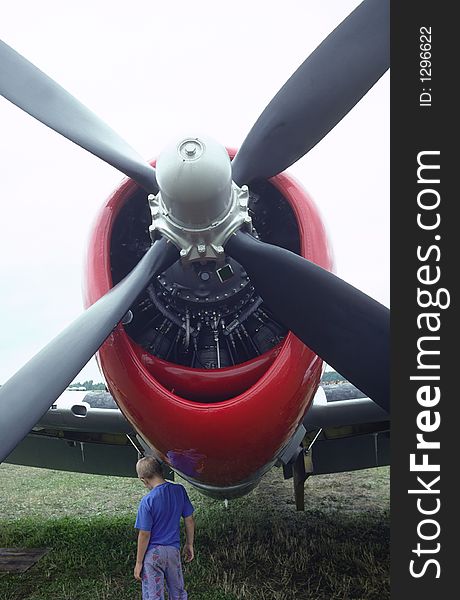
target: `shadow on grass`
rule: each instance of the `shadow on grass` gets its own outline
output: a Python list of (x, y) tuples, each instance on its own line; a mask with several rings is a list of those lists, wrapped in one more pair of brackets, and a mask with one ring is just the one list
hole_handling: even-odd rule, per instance
[[(192, 600), (213, 600), (262, 599), (266, 600), (315, 599), (320, 600), (389, 599), (389, 520), (386, 512), (368, 513), (344, 517), (343, 513), (329, 514), (313, 510), (303, 513), (257, 509), (252, 504), (241, 502), (228, 510), (211, 503), (197, 514), (197, 556), (193, 563), (184, 566), (186, 586)], [(51, 519), (23, 518), (10, 523), (2, 521), (0, 531), (0, 547), (49, 547), (51, 552), (26, 573), (19, 575), (6, 574), (0, 577), (0, 598), (11, 600), (131, 600), (141, 599), (140, 584), (133, 579), (136, 545), (136, 535), (131, 517), (105, 517)]]

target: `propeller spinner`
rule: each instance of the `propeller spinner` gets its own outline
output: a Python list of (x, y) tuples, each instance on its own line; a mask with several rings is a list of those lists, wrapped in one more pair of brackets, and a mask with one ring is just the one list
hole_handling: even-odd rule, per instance
[(230, 235), (244, 225), (251, 231), (251, 218), (248, 213), (249, 192), (247, 186), (238, 187), (232, 180), (230, 158), (225, 148), (210, 138), (190, 137), (173, 144), (160, 155), (157, 162), (157, 178), (160, 190), (156, 196), (150, 194), (149, 201), (152, 217), (150, 232), (153, 241), (161, 234), (174, 243), (180, 250), (181, 259), (183, 263), (208, 260), (224, 260), (224, 246)]

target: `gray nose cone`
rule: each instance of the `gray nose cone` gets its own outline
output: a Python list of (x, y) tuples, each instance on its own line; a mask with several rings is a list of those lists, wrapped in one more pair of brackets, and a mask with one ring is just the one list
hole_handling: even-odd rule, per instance
[(223, 146), (210, 138), (198, 137), (189, 137), (165, 149), (158, 158), (156, 166), (156, 174), (162, 200), (167, 209), (171, 219), (182, 226), (194, 228), (206, 228), (226, 214), (230, 207), (232, 191), (231, 164), (227, 151)]

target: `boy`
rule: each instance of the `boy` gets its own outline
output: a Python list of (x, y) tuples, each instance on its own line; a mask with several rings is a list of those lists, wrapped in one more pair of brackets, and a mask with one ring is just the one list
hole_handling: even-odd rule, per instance
[(136, 465), (137, 475), (150, 491), (140, 502), (135, 527), (139, 530), (136, 563), (133, 576), (142, 583), (142, 599), (164, 599), (164, 581), (166, 579), (169, 600), (187, 600), (187, 593), (184, 588), (183, 576), (180, 558), (180, 517), (184, 517), (186, 537), (183, 553), (186, 563), (194, 559), (194, 509), (183, 486), (165, 481), (163, 477), (160, 463), (150, 455), (139, 460)]

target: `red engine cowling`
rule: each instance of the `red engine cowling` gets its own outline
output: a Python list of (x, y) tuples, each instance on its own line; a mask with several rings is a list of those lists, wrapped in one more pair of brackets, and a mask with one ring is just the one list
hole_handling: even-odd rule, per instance
[[(273, 463), (277, 455), (296, 430), (312, 399), (320, 380), (322, 361), (289, 331), (281, 343), (259, 356), (232, 366), (214, 369), (191, 368), (156, 357), (132, 339), (120, 323), (99, 350), (98, 361), (111, 392), (126, 417), (161, 458), (175, 470), (207, 492), (215, 495), (221, 490), (226, 498), (247, 491)], [(88, 307), (106, 293), (113, 285), (111, 266), (111, 241), (115, 223), (120, 211), (140, 188), (130, 179), (124, 181), (105, 203), (98, 214), (91, 236), (87, 255), (85, 285), (85, 303)], [(292, 177), (281, 174), (269, 180), (291, 207), (297, 223), (301, 255), (327, 269), (332, 269), (332, 260), (324, 228), (316, 208), (310, 197)], [(236, 153), (229, 150), (231, 158)]]

